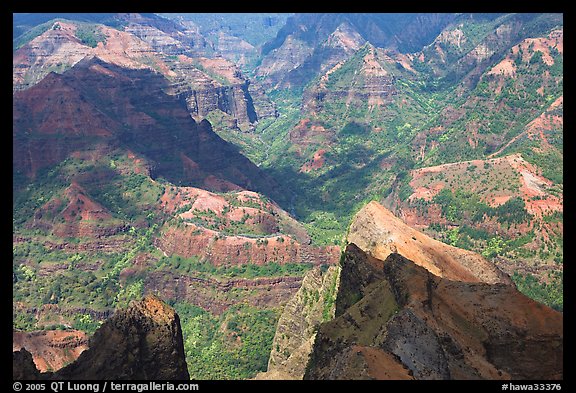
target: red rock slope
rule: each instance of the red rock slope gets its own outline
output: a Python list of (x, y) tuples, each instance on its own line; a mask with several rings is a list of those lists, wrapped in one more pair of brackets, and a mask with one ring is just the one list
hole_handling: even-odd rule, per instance
[(398, 253), (434, 274), (450, 280), (472, 282), (500, 283), (511, 284), (510, 278), (491, 263), (478, 254), (451, 246), (431, 238), (424, 234), (410, 227), (377, 202), (372, 201), (357, 213), (349, 229), (348, 241), (355, 244), (370, 255), (383, 261), (392, 253)]

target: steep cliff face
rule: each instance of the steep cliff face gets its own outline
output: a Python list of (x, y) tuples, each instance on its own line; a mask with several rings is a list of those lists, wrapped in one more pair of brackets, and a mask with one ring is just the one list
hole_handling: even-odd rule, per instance
[[(250, 88), (250, 82), (243, 76), (235, 64), (221, 57), (206, 58), (211, 52), (207, 43), (199, 32), (172, 21), (155, 16), (144, 16), (140, 14), (123, 14), (113, 17), (125, 25), (123, 32), (105, 25), (80, 23), (76, 21), (55, 21), (48, 30), (17, 50), (13, 57), (13, 87), (15, 91), (30, 88), (51, 72), (63, 73), (85, 57), (97, 56), (107, 62), (128, 68), (157, 70), (172, 81), (175, 92), (183, 94), (186, 98), (190, 112), (199, 122), (216, 109), (233, 116), (242, 130), (247, 130), (260, 119), (276, 115), (272, 104), (259, 88)], [(85, 42), (86, 37), (99, 42)], [(252, 91), (258, 96), (253, 100)]]
[(124, 30), (149, 43), (156, 51), (170, 55), (187, 54), (194, 56), (199, 56), (211, 52), (212, 48), (209, 44), (194, 26), (187, 25), (152, 14), (128, 13), (124, 14), (118, 14), (117, 18), (125, 24)]
[[(81, 25), (70, 22), (56, 21), (51, 28), (16, 51), (13, 56), (13, 90), (20, 90), (28, 88), (36, 84), (51, 72), (64, 72), (86, 57), (97, 56), (108, 62), (127, 68), (144, 69), (158, 69), (167, 76), (174, 75), (167, 67), (152, 46), (131, 34), (102, 25)], [(95, 40), (100, 39), (97, 43), (89, 44), (81, 40), (83, 30), (90, 30)]]
[(190, 112), (196, 120), (201, 120), (215, 110), (219, 110), (233, 117), (241, 127), (245, 129), (258, 120), (253, 101), (248, 89), (250, 82), (243, 77), (239, 69), (232, 63), (222, 58), (213, 59), (203, 58), (194, 59), (184, 56), (179, 56), (177, 62), (171, 63), (178, 76), (173, 80), (174, 91), (185, 98)]
[(501, 283), (510, 285), (511, 281), (509, 277), (481, 256), (473, 252), (460, 249), (446, 244), (431, 238), (407, 225), (378, 203), (373, 200), (357, 213), (353, 220), (349, 230), (348, 241), (355, 244), (370, 255), (383, 261), (392, 253), (398, 253), (402, 255), (436, 275), (451, 280), (471, 282)]
[[(78, 63), (73, 69), (61, 75), (52, 73), (32, 88), (15, 93), (13, 104), (13, 131), (14, 169), (33, 177), (39, 169), (58, 163), (75, 151), (97, 150), (98, 145), (127, 148), (153, 162), (150, 174), (154, 177), (162, 176), (173, 182), (211, 186), (206, 180), (210, 176), (238, 187), (261, 191), (274, 195), (275, 182), (229, 144), (216, 135), (207, 120), (197, 124), (191, 119), (183, 101), (177, 97), (164, 93), (169, 87), (169, 82), (159, 74), (146, 70), (132, 70), (115, 66), (95, 58)], [(217, 190), (218, 181), (212, 181)]]
[(399, 93), (395, 85), (396, 77), (389, 68), (395, 61), (386, 53), (368, 43), (363, 46), (350, 57), (338, 62), (321, 75), (319, 82), (307, 89), (304, 95), (302, 105), (304, 109), (316, 113), (323, 111), (324, 106), (336, 102), (345, 102), (347, 106), (361, 106), (367, 103), (369, 108), (379, 107), (389, 105), (393, 102), (394, 96)]
[(342, 265), (341, 282), (336, 303), (336, 318), (320, 327), (304, 379), (563, 379), (563, 315), (528, 298), (509, 285), (454, 281), (437, 276), (397, 253), (390, 254), (383, 260), (372, 257), (351, 243), (346, 250)]
[(335, 304), (334, 302), (338, 288), (340, 270), (339, 266), (330, 266), (324, 273), (318, 266), (306, 274), (297, 293), (288, 301), (278, 322), (268, 365), (267, 372), (257, 375), (256, 379), (302, 379), (311, 353), (316, 335), (316, 331), (320, 323), (330, 320), (334, 317)]
[(190, 223), (181, 228), (170, 226), (164, 227), (156, 243), (161, 250), (170, 255), (176, 254), (185, 257), (196, 256), (217, 266), (254, 264), (261, 265), (274, 262), (279, 264), (294, 263), (310, 263), (315, 265), (326, 264), (332, 264), (337, 260), (339, 253), (339, 246), (318, 247), (300, 243), (288, 236), (281, 234), (270, 236), (261, 236), (257, 237), (238, 235), (228, 235)]
[(85, 350), (75, 362), (54, 373), (36, 373), (28, 367), (30, 357), (25, 350), (14, 352), (13, 376), (28, 379), (106, 379), (185, 380), (189, 379), (185, 358), (182, 334), (178, 315), (170, 307), (157, 297), (150, 295), (139, 301), (133, 303), (126, 309), (118, 311), (98, 329), (90, 340), (89, 349)]
[(306, 75), (308, 71), (321, 69), (337, 58), (341, 60), (349, 55), (349, 51), (360, 42), (368, 41), (379, 47), (401, 51), (405, 53), (416, 51), (432, 41), (440, 31), (456, 17), (452, 14), (356, 14), (352, 13), (338, 14), (319, 14), (308, 13), (295, 15), (288, 19), (284, 27), (280, 29), (276, 37), (264, 45), (262, 51), (265, 57), (257, 70), (257, 75), (266, 76), (272, 85), (292, 85), (303, 86), (303, 82), (309, 80), (314, 76)]
[(284, 75), (282, 81), (279, 86), (284, 87), (297, 86), (303, 86), (318, 74), (322, 75), (339, 63), (344, 61), (357, 51), (366, 41), (349, 23), (343, 22), (320, 45), (316, 46), (311, 54), (299, 65)]

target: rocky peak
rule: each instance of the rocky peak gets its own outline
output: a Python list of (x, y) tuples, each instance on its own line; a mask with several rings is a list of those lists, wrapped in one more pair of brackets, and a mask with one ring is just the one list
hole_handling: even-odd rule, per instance
[(182, 332), (179, 318), (175, 311), (155, 295), (149, 295), (138, 301), (132, 302), (128, 308), (119, 310), (99, 328), (89, 342), (89, 348), (82, 353), (75, 362), (54, 373), (40, 373), (30, 365), (31, 356), (25, 349), (14, 353), (13, 374), (14, 378), (25, 379), (91, 379), (95, 380), (108, 379), (181, 380), (189, 379), (184, 350)]
[(509, 285), (454, 281), (436, 275), (397, 253), (390, 253), (383, 261), (371, 256), (353, 244), (349, 244), (343, 256), (340, 284), (336, 301), (337, 307), (336, 318), (320, 326), (304, 379), (563, 379), (563, 318), (561, 313), (531, 300)]
[(366, 41), (349, 23), (343, 21), (336, 29), (328, 38), (325, 44), (332, 47), (338, 47), (345, 50), (347, 52), (353, 52), (359, 49)]
[(372, 201), (357, 213), (352, 222), (349, 230), (348, 241), (355, 244), (367, 253), (381, 261), (385, 260), (391, 253), (397, 253), (409, 259), (436, 275), (451, 280), (471, 282), (501, 283), (512, 285), (511, 279), (494, 265), (476, 253), (451, 246), (431, 238), (407, 225), (379, 203)]

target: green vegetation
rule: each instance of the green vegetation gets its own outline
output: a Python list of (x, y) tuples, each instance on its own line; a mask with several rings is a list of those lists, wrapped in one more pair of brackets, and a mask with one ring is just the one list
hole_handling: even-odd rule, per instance
[(85, 45), (90, 47), (95, 48), (99, 42), (106, 43), (106, 36), (101, 32), (100, 28), (96, 25), (89, 24), (79, 23), (76, 30), (75, 34), (78, 39), (80, 39), (81, 43)]
[(17, 50), (35, 38), (41, 35), (50, 29), (55, 21), (50, 21), (38, 25), (31, 28), (26, 31), (22, 34), (17, 37), (13, 40), (13, 51)]
[(562, 185), (563, 183), (563, 155), (561, 152), (553, 150), (549, 150), (543, 153), (540, 153), (531, 148), (525, 148), (522, 153), (524, 158), (531, 163), (542, 169), (542, 175), (548, 179), (552, 180), (555, 184)]
[(173, 304), (180, 317), (184, 339), (184, 347), (191, 379), (245, 379), (254, 377), (257, 372), (266, 371), (279, 312), (275, 310), (261, 310), (246, 306), (232, 307), (219, 316), (212, 315), (200, 308), (186, 303), (177, 302)]
[(337, 295), (336, 287), (337, 287), (339, 280), (339, 274), (334, 274), (330, 283), (327, 291), (324, 295), (324, 301), (322, 315), (322, 321), (326, 322), (332, 319), (333, 313), (334, 308)]
[[(562, 108), (550, 109), (550, 104), (563, 94), (563, 57), (557, 49), (550, 50), (554, 65), (546, 65), (540, 52), (529, 49), (530, 61), (523, 61), (520, 53), (513, 59), (516, 69), (514, 78), (486, 73), (509, 53), (487, 38), (500, 23), (520, 21), (524, 16), (480, 17), (461, 27), (465, 38), (460, 44), (440, 42), (445, 58), (441, 60), (434, 44), (424, 49), (424, 61), (414, 59), (414, 74), (376, 52), (377, 61), (389, 74), (385, 82), (388, 92), (377, 99), (362, 90), (367, 81), (360, 71), (370, 48), (367, 44), (330, 74), (324, 87), (318, 91), (319, 75), (304, 88), (278, 89), (268, 92), (278, 111), (280, 117), (260, 119), (254, 130), (229, 129), (230, 115), (215, 110), (208, 117), (216, 131), (286, 188), (275, 201), (304, 224), (314, 245), (341, 245), (353, 215), (369, 201), (397, 197), (404, 202), (413, 194), (410, 171), (415, 168), (518, 152), (555, 184), (546, 191), (563, 196), (563, 128), (542, 131), (551, 149), (523, 134), (528, 124), (544, 111), (562, 117)], [(34, 181), (28, 181), (23, 173), (13, 172), (13, 236), (24, 239), (13, 244), (13, 301), (22, 305), (25, 311), (13, 311), (13, 328), (31, 330), (56, 325), (55, 320), (37, 320), (30, 310), (49, 303), (68, 310), (87, 309), (106, 312), (140, 297), (146, 290), (146, 273), (168, 273), (201, 279), (216, 279), (301, 276), (313, 266), (304, 264), (228, 265), (215, 266), (196, 257), (167, 256), (153, 246), (165, 225), (192, 223), (230, 235), (279, 236), (249, 223), (250, 215), (245, 212), (238, 221), (226, 219), (209, 210), (194, 210), (194, 218), (174, 219), (156, 208), (170, 182), (135, 172), (136, 162), (120, 151), (113, 151), (98, 160), (68, 159), (50, 169), (39, 170)], [(462, 178), (445, 178), (446, 186), (429, 202), (417, 199), (409, 204), (424, 214), (432, 203), (438, 204), (449, 225), (432, 224), (429, 229), (448, 244), (476, 251), (497, 263), (501, 258), (538, 258), (563, 263), (562, 213), (550, 213), (539, 223), (528, 234), (507, 235), (532, 220), (521, 197), (514, 197), (498, 207), (491, 207), (467, 187), (463, 178), (477, 179), (487, 189), (494, 187), (513, 188), (517, 185), (505, 177), (480, 178), (492, 169), (488, 163), (483, 168), (470, 164)], [(241, 301), (218, 316), (185, 302), (176, 294), (172, 301), (181, 318), (191, 378), (249, 378), (265, 370), (280, 309), (257, 309)], [(98, 229), (119, 228), (104, 236), (113, 247), (101, 246), (101, 238), (57, 237), (52, 225), (66, 224), (62, 212), (67, 203), (66, 190), (74, 178), (91, 198), (113, 216), (98, 223)], [(512, 278), (522, 293), (562, 311), (563, 305), (563, 275), (555, 272), (545, 284), (534, 276), (516, 274)], [(107, 39), (96, 24), (77, 23), (76, 35), (84, 45), (94, 47)], [(83, 311), (69, 317), (65, 324), (91, 333), (102, 323), (94, 315)], [(240, 201), (232, 194), (222, 194), (232, 209), (255, 208), (269, 212), (265, 200)], [(323, 300), (323, 320), (328, 320), (335, 301), (337, 280), (333, 279)], [(484, 41), (494, 56), (482, 62), (462, 57)], [(54, 25), (49, 21), (16, 38), (12, 47), (17, 48)], [(325, 151), (322, 166), (310, 171), (301, 170), (321, 148)], [(527, 26), (543, 33), (553, 21), (537, 18)], [(170, 119), (150, 109), (149, 114), (161, 124), (169, 124)], [(189, 212), (194, 201), (186, 201), (175, 213)], [(544, 244), (535, 252), (525, 246), (536, 239)], [(231, 27), (230, 34), (239, 26), (252, 28), (245, 18)], [(509, 231), (495, 232), (486, 224), (486, 220)], [(485, 72), (468, 74), (477, 65), (486, 66)], [(317, 291), (311, 291), (306, 300), (319, 301)], [(261, 237), (255, 245), (245, 242), (246, 249), (269, 241)], [(222, 23), (204, 15), (206, 25)], [(53, 71), (63, 72), (65, 65), (54, 65)], [(239, 296), (232, 288), (226, 300)], [(222, 77), (211, 75), (221, 83), (228, 84)], [(541, 238), (545, 229), (550, 236), (546, 241)], [(316, 94), (317, 101), (302, 102)], [(256, 42), (263, 37), (243, 37)], [(515, 142), (502, 149), (514, 137)]]
[(502, 224), (518, 224), (530, 220), (530, 216), (525, 207), (525, 203), (521, 198), (517, 197), (511, 198), (503, 204), (496, 207), (492, 207), (481, 201), (478, 193), (469, 192), (461, 188), (457, 188), (454, 192), (447, 188), (443, 188), (433, 199), (434, 202), (440, 205), (444, 217), (451, 221), (460, 222), (479, 223), (488, 217), (497, 217), (497, 221)]
[(542, 283), (530, 274), (522, 275), (518, 273), (513, 274), (512, 278), (519, 290), (527, 296), (560, 311), (563, 311), (563, 273), (561, 271), (550, 274), (549, 283)]
[(158, 260), (157, 269), (162, 269), (170, 271), (176, 271), (183, 274), (189, 274), (199, 277), (246, 278), (288, 276), (303, 276), (308, 270), (312, 268), (311, 264), (292, 263), (280, 264), (273, 262), (263, 265), (245, 264), (239, 265), (219, 266), (217, 267), (210, 263), (205, 261), (200, 261), (198, 257), (186, 258), (176, 255), (170, 256), (163, 256)]

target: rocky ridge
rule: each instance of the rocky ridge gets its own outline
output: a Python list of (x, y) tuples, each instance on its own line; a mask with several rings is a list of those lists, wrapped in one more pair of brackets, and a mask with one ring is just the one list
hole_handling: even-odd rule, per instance
[[(62, 73), (86, 57), (96, 56), (107, 62), (128, 68), (156, 70), (172, 81), (174, 92), (182, 94), (186, 97), (190, 113), (199, 121), (215, 110), (219, 110), (235, 118), (242, 129), (248, 130), (260, 119), (276, 115), (272, 102), (263, 94), (261, 87), (250, 88), (248, 80), (244, 78), (235, 64), (221, 57), (205, 58), (211, 51), (206, 49), (208, 45), (199, 33), (188, 29), (175, 22), (158, 17), (151, 18), (136, 14), (117, 15), (121, 22), (128, 25), (121, 31), (105, 25), (91, 24), (92, 34), (100, 40), (94, 47), (80, 40), (82, 30), (87, 28), (73, 21), (55, 21), (50, 29), (17, 50), (13, 57), (13, 85), (15, 91), (29, 88), (40, 81), (51, 72)], [(223, 69), (231, 76), (220, 75)], [(251, 92), (257, 96), (253, 100)]]
[(383, 261), (392, 253), (400, 254), (428, 270), (435, 275), (451, 280), (471, 282), (484, 282), (494, 284), (499, 283), (508, 285), (512, 283), (509, 277), (484, 258), (476, 253), (451, 246), (431, 238), (407, 225), (379, 203), (372, 201), (359, 211), (354, 218), (349, 229), (348, 241), (355, 244), (370, 255)]
[(316, 338), (316, 331), (320, 323), (334, 318), (334, 299), (338, 290), (338, 285), (340, 270), (339, 266), (330, 266), (324, 273), (318, 266), (306, 274), (297, 293), (286, 304), (278, 322), (266, 373), (259, 373), (255, 379), (302, 379), (304, 375), (306, 366)]
[(53, 373), (41, 373), (30, 363), (32, 358), (27, 350), (14, 351), (13, 379), (47, 379), (52, 380), (67, 379), (72, 380), (91, 379), (95, 380), (110, 379), (122, 380), (131, 379), (154, 380), (187, 380), (189, 377), (184, 352), (182, 333), (179, 318), (175, 311), (156, 296), (150, 295), (139, 301), (133, 303), (126, 309), (118, 311), (98, 329), (90, 340), (89, 348), (82, 353), (75, 362)]
[(384, 261), (371, 256), (353, 244), (348, 244), (343, 258), (340, 286), (336, 302), (336, 318), (320, 326), (304, 379), (563, 379), (563, 331), (562, 314), (527, 298), (510, 285), (455, 281), (435, 275), (399, 254), (391, 252)]
[[(130, 70), (93, 58), (84, 60), (62, 75), (52, 73), (36, 85), (26, 90), (15, 93), (13, 104), (13, 132), (14, 168), (32, 177), (40, 169), (60, 162), (76, 151), (92, 151), (105, 153), (101, 146), (112, 148), (123, 146), (152, 162), (151, 177), (163, 176), (170, 181), (201, 185), (219, 191), (243, 188), (275, 194), (268, 186), (277, 187), (276, 182), (267, 176), (257, 167), (212, 131), (211, 124), (204, 120), (198, 124), (191, 118), (182, 100), (165, 92), (170, 83), (161, 75), (148, 70)], [(55, 134), (64, 138), (54, 138)]]

